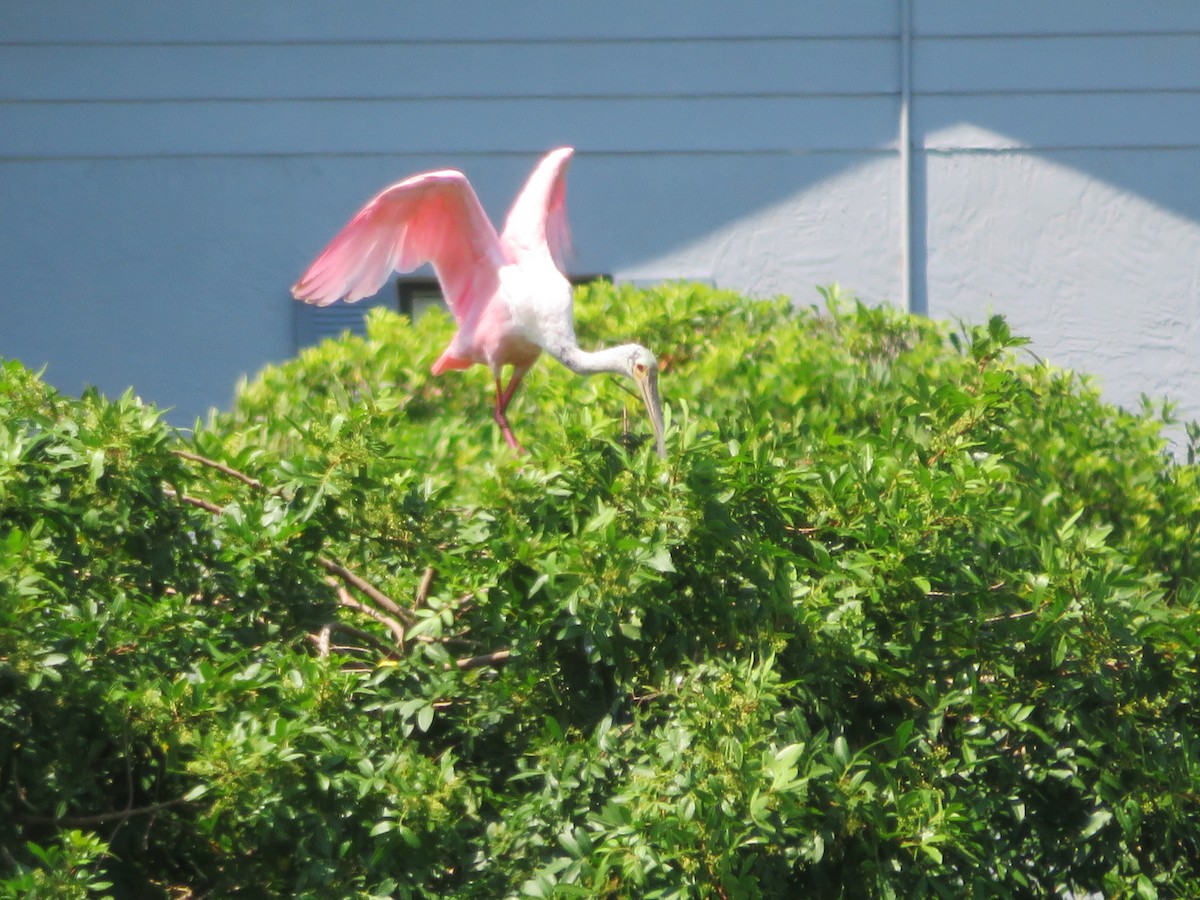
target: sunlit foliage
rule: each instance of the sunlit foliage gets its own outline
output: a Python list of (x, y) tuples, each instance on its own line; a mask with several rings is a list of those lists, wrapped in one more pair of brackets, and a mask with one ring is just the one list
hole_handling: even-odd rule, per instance
[(1200, 895), (1200, 719), (1196, 707), (1200, 494), (1188, 447), (1171, 457), (1160, 434), (1167, 411), (1121, 412), (1085, 382), (1025, 354), (1003, 320), (957, 328), (855, 303), (831, 288), (813, 309), (679, 284), (646, 291), (595, 284), (576, 300), (583, 345), (636, 339), (658, 352), (669, 415), (667, 460), (655, 456), (639, 400), (616, 379), (581, 380), (549, 362), (531, 372), (509, 415), (530, 455), (515, 457), (490, 420), (490, 381), (482, 368), (432, 379), (427, 370), (451, 332), (446, 318), (370, 314), (370, 336), (324, 343), (242, 385), (234, 407), (181, 437), (134, 398), (60, 397), (15, 362), (0, 372), (0, 896), (654, 897)]

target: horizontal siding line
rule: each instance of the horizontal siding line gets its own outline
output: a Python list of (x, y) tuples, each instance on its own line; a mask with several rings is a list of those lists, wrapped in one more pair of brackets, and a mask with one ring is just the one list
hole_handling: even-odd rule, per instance
[[(811, 100), (818, 97), (827, 100), (859, 100), (863, 98), (899, 97), (899, 90), (825, 91), (744, 91), (737, 94), (597, 94), (436, 94), (316, 96), (297, 95), (289, 96), (236, 97), (232, 96), (184, 97), (0, 97), (0, 106), (170, 106), (201, 106), (206, 103), (246, 104), (251, 103), (458, 103), (525, 101), (556, 101), (667, 100), (690, 101), (723, 100)], [(1191, 88), (1054, 88), (1029, 90), (1018, 88), (994, 88), (963, 90), (913, 90), (913, 99), (955, 97), (1079, 97), (1147, 95), (1186, 96), (1200, 95), (1199, 85)]]
[(56, 48), (71, 49), (96, 48), (229, 48), (337, 47), (430, 46), (448, 47), (463, 46), (534, 46), (546, 44), (569, 45), (666, 45), (710, 43), (737, 44), (787, 43), (800, 41), (815, 42), (891, 42), (898, 40), (898, 33), (832, 34), (795, 33), (751, 36), (705, 35), (666, 37), (571, 37), (472, 39), (312, 39), (264, 40), (258, 39), (210, 41), (163, 40), (29, 41), (0, 41), (0, 48)]
[[(0, 48), (132, 48), (155, 47), (169, 48), (328, 47), (432, 46), (534, 46), (544, 44), (579, 45), (652, 45), (714, 43), (849, 42), (894, 42), (899, 40), (899, 31), (833, 34), (796, 33), (765, 35), (737, 35), (705, 34), (665, 37), (590, 37), (410, 39), (386, 38), (350, 39), (346, 38), (266, 40), (262, 39), (196, 40), (58, 40), (0, 41)], [(914, 42), (982, 41), (991, 42), (1014, 41), (1057, 41), (1077, 39), (1099, 39), (1200, 37), (1200, 30), (1163, 31), (1139, 30), (1140, 31), (1011, 33), (913, 33)]]
[(1116, 88), (1038, 89), (1006, 88), (954, 90), (927, 90), (915, 89), (913, 93), (914, 99), (925, 97), (933, 98), (954, 97), (992, 97), (1001, 96), (1040, 97), (1059, 96), (1066, 98), (1077, 96), (1092, 96), (1109, 95), (1116, 97), (1131, 95), (1168, 95), (1177, 96), (1200, 95), (1200, 82), (1197, 87), (1175, 88), (1142, 87)]
[(853, 91), (702, 93), (690, 94), (668, 93), (631, 93), (609, 94), (566, 93), (550, 94), (476, 94), (418, 95), (274, 96), (252, 97), (222, 96), (163, 98), (72, 98), (66, 97), (44, 98), (14, 98), (0, 97), (0, 106), (125, 105), (160, 105), (164, 106), (213, 104), (354, 103), (500, 102), (519, 101), (603, 101), (638, 100), (669, 101), (746, 100), (893, 98), (899, 96), (899, 91)]
[[(751, 100), (896, 98), (899, 90), (825, 91), (711, 93), (611, 93), (477, 94), (347, 95), (341, 96), (322, 95), (267, 96), (145, 97), (112, 97), (98, 98), (48, 97), (26, 98), (0, 97), (0, 106), (107, 106), (129, 105), (192, 106), (211, 104), (229, 104), (233, 105), (301, 103), (314, 104), (360, 103), (364, 104), (429, 103), (580, 101), (669, 101), (698, 102), (712, 100)], [(1183, 88), (1147, 87), (1076, 89), (1033, 89), (1011, 88), (950, 90), (914, 90), (912, 98), (1028, 97), (1075, 97), (1156, 95), (1183, 96), (1200, 95), (1200, 86)]]
[[(0, 155), (0, 165), (43, 164), (86, 162), (123, 162), (213, 160), (406, 159), (439, 156), (470, 159), (497, 158), (524, 158), (545, 153), (545, 145), (521, 150), (472, 150), (431, 148), (411, 151), (383, 152), (281, 152), (177, 153), (112, 155), (96, 154), (50, 155)], [(785, 158), (846, 155), (850, 156), (884, 158), (898, 155), (898, 149), (883, 147), (848, 147), (831, 148), (798, 148), (702, 150), (671, 149), (651, 150), (589, 150), (576, 147), (575, 159), (598, 158), (744, 158)], [(1000, 156), (1027, 154), (1049, 155), (1061, 153), (1200, 152), (1200, 143), (1162, 144), (1114, 144), (1032, 145), (1001, 147), (926, 147), (918, 139), (912, 148), (915, 153), (931, 156), (975, 155)]]
[(1081, 32), (978, 33), (926, 33), (914, 32), (913, 37), (914, 42), (927, 41), (984, 41), (990, 42), (1032, 40), (1109, 39), (1171, 37), (1200, 37), (1200, 30), (1139, 30), (1137, 31)]
[[(90, 162), (128, 162), (211, 160), (400, 159), (439, 156), (459, 158), (523, 158), (544, 154), (547, 148), (539, 146), (523, 150), (452, 150), (435, 148), (394, 152), (281, 152), (178, 153), (110, 155), (98, 154), (55, 155), (5, 155), (0, 151), (0, 165)], [(589, 150), (576, 147), (575, 158), (689, 158), (718, 157), (742, 158), (799, 157), (846, 155), (864, 157), (880, 157), (897, 156), (898, 150), (894, 148), (845, 147), (831, 148), (797, 148), (702, 150), (671, 149), (651, 150)]]
[(1025, 154), (1048, 154), (1082, 152), (1102, 152), (1106, 153), (1129, 152), (1191, 152), (1200, 151), (1200, 144), (1094, 144), (1062, 145), (1056, 144), (1001, 147), (926, 147), (915, 141), (913, 149), (915, 153), (931, 156), (951, 156), (966, 155), (989, 156), (1007, 156)]
[[(159, 105), (163, 106), (216, 104), (355, 103), (496, 102), (521, 101), (610, 101), (633, 100), (668, 101), (825, 99), (896, 98), (900, 91), (863, 90), (859, 91), (822, 91), (707, 93), (686, 94), (674, 93), (625, 93), (603, 94), (578, 93), (538, 94), (444, 94), (315, 96), (311, 95), (246, 97), (227, 96), (147, 98), (142, 97), (86, 98), (57, 97), (21, 98), (0, 97), (0, 106), (123, 105)], [(1143, 87), (1079, 89), (1031, 89), (1009, 88), (954, 90), (914, 90), (913, 98), (1026, 97), (1050, 97), (1154, 95), (1185, 96), (1200, 95), (1200, 86), (1193, 88), (1165, 88)]]

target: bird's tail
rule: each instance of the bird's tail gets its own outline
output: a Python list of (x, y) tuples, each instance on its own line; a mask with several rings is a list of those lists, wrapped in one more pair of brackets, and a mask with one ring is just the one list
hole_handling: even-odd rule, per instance
[(433, 375), (440, 375), (449, 370), (460, 370), (469, 368), (473, 363), (469, 360), (456, 355), (448, 348), (435, 362), (431, 369)]

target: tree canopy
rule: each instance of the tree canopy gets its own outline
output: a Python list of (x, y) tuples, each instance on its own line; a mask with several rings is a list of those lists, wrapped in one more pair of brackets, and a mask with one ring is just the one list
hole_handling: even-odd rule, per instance
[(471, 372), (434, 379), (426, 373), (452, 328), (446, 317), (370, 313), (368, 337), (331, 340), (242, 384), (233, 407), (182, 435), (133, 397), (62, 396), (15, 361), (0, 369), (0, 896), (641, 896), (654, 897), (1143, 895), (1200, 895), (1197, 559), (1200, 505), (1193, 445), (1171, 457), (1161, 434), (1170, 410), (1123, 411), (1103, 402), (1087, 380), (1026, 355), (1003, 319), (957, 327), (851, 301), (828, 289), (822, 307), (803, 308), (680, 283), (644, 291), (602, 284), (580, 289), (576, 309), (584, 343), (637, 339), (658, 352), (668, 413), (668, 459), (655, 456), (638, 400), (615, 379), (580, 380), (553, 364), (534, 368), (509, 414), (530, 455), (511, 453), (489, 417), (490, 383)]

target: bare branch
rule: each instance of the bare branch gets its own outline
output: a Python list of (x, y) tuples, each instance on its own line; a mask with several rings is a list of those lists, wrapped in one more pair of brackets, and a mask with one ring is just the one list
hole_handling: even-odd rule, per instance
[(356, 610), (369, 616), (384, 625), (393, 633), (397, 645), (403, 652), (406, 648), (405, 628), (399, 621), (355, 599), (345, 587), (336, 585), (340, 605)]
[(175, 499), (179, 501), (205, 510), (216, 515), (222, 515), (226, 512), (225, 508), (202, 498), (180, 493), (172, 488), (164, 485), (162, 489), (165, 496)]
[(363, 593), (377, 605), (411, 625), (415, 622), (415, 617), (378, 589), (347, 568), (324, 556), (317, 556), (316, 560), (327, 572), (336, 576), (348, 585)]
[(992, 616), (983, 620), (981, 624), (994, 624), (998, 622), (1016, 620), (1035, 615), (1040, 611), (1040, 608), (1018, 611), (1004, 614), (1000, 614)]
[(228, 465), (185, 450), (175, 449), (170, 452), (180, 458), (195, 462), (214, 469), (251, 487), (260, 490), (266, 490), (265, 485), (259, 480)]
[(320, 630), (313, 638), (316, 645), (319, 657), (324, 658), (328, 658), (330, 651), (331, 626), (327, 624), (320, 629)]
[(457, 668), (464, 671), (482, 667), (493, 666), (506, 661), (511, 657), (511, 650), (503, 649), (491, 653), (457, 660), (454, 664)]
[(19, 823), (32, 825), (51, 825), (59, 827), (85, 827), (107, 823), (124, 821), (140, 815), (153, 815), (163, 810), (190, 803), (181, 797), (171, 800), (146, 806), (129, 808), (122, 810), (82, 816), (54, 816), (34, 814), (18, 814), (14, 817)]
[[(331, 622), (323, 627), (322, 633), (327, 632), (344, 634), (368, 644), (377, 651), (392, 659), (398, 659), (399, 655), (394, 647), (373, 633), (342, 622)], [(361, 647), (347, 648), (329, 644), (329, 650), (338, 649), (343, 650), (352, 649), (358, 652), (366, 652), (366, 648)], [(310, 635), (310, 639), (315, 641), (320, 635)]]
[(430, 566), (426, 568), (418, 587), (414, 602), (414, 608), (418, 607), (424, 604), (428, 598), (435, 574), (434, 568)]

